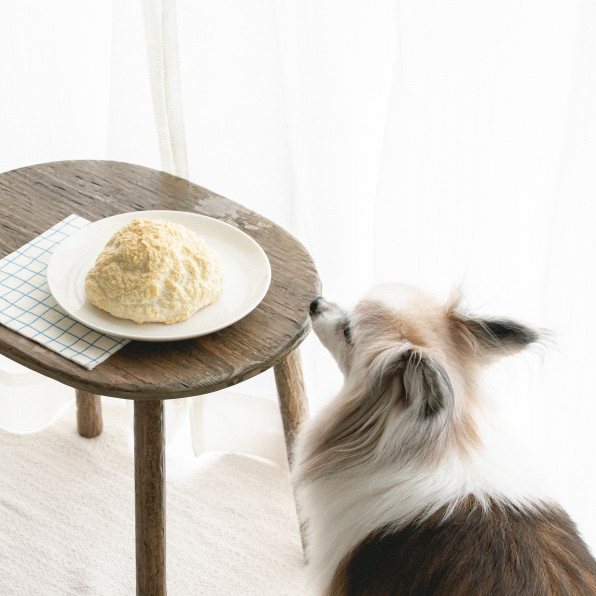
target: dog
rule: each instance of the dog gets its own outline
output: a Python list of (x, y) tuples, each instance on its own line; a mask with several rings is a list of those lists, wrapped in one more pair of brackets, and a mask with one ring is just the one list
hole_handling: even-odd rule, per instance
[(524, 474), (509, 473), (498, 441), (494, 450), (489, 412), (481, 391), (481, 370), (503, 356), (512, 355), (541, 340), (541, 333), (513, 320), (473, 316), (463, 309), (460, 298), (442, 302), (417, 289), (392, 285), (375, 288), (349, 312), (320, 296), (310, 304), (313, 331), (337, 362), (345, 381), (338, 395), (299, 428), (294, 447), (293, 476), (299, 513), (304, 523), (307, 561), (319, 593), (331, 596), (436, 595), (453, 596), (596, 595), (596, 563), (573, 522), (561, 507), (531, 487), (524, 487)]

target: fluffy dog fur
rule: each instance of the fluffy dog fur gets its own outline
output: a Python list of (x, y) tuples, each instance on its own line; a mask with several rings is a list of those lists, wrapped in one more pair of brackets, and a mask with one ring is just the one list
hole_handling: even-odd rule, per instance
[(476, 595), (596, 595), (596, 563), (569, 517), (559, 506), (524, 485), (524, 479), (509, 471), (499, 443), (491, 450), (491, 435), (479, 383), (481, 369), (500, 357), (513, 354), (540, 339), (538, 333), (525, 325), (505, 319), (482, 319), (465, 314), (456, 300), (443, 304), (415, 289), (383, 287), (363, 298), (350, 313), (320, 297), (310, 305), (314, 331), (337, 362), (346, 379), (340, 392), (320, 413), (303, 424), (295, 445), (294, 478), (299, 509), (306, 528), (307, 557), (319, 592), (330, 595)]

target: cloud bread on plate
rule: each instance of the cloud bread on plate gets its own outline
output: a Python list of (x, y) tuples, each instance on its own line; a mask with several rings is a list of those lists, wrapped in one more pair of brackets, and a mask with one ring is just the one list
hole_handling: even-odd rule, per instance
[(88, 300), (96, 306), (119, 318), (130, 319), (138, 323), (151, 322), (176, 323), (187, 319), (200, 309), (215, 301), (223, 292), (223, 276), (221, 266), (216, 256), (199, 237), (182, 225), (159, 219), (140, 219), (132, 221), (116, 232), (99, 255), (94, 266), (86, 276), (85, 289)]

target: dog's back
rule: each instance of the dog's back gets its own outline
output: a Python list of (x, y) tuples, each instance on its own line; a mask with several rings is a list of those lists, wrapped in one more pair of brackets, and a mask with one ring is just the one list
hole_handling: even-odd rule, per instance
[(487, 510), (469, 497), (444, 520), (446, 512), (443, 508), (421, 523), (413, 523), (393, 533), (381, 529), (368, 537), (345, 558), (337, 569), (329, 590), (331, 595), (370, 596), (425, 596), (434, 595), (457, 596), (587, 596), (596, 594), (596, 563), (577, 533), (575, 525), (566, 513), (556, 506), (548, 506), (531, 511), (520, 511), (504, 504), (490, 503)]

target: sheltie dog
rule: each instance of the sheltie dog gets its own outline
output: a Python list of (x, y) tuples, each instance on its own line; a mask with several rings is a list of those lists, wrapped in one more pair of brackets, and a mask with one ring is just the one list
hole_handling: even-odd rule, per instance
[(540, 340), (540, 333), (525, 325), (508, 319), (485, 319), (464, 312), (458, 299), (442, 303), (415, 289), (385, 285), (368, 294), (349, 312), (319, 296), (310, 306), (314, 331), (344, 373), (344, 384), (338, 395), (317, 414), (302, 424), (295, 443), (293, 473), (299, 513), (304, 521), (307, 559), (320, 594), (335, 595), (503, 596), (596, 595), (596, 562), (563, 508), (528, 487), (503, 463), (504, 444), (491, 444), (487, 411), (479, 384), (481, 370), (500, 357), (513, 354)]

